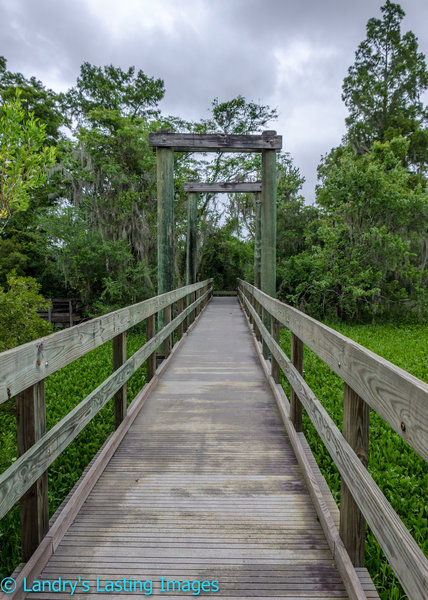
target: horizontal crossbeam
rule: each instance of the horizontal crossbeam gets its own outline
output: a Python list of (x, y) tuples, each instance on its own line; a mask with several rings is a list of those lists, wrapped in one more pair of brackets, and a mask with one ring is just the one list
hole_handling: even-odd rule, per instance
[(175, 151), (194, 152), (260, 152), (264, 150), (274, 150), (279, 151), (282, 147), (282, 136), (277, 135), (275, 131), (266, 131), (259, 135), (242, 135), (177, 133), (163, 132), (149, 133), (149, 142), (152, 147), (157, 148), (167, 147), (171, 148)]
[(205, 193), (252, 193), (261, 192), (262, 186), (261, 181), (256, 182), (215, 182), (211, 183), (193, 182), (184, 183), (184, 192)]

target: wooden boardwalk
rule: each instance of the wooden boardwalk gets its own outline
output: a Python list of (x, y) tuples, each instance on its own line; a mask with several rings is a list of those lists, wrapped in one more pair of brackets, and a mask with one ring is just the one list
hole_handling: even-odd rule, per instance
[[(80, 580), (72, 597), (79, 599), (95, 592), (100, 600), (148, 595), (149, 585), (141, 592), (138, 582), (153, 582), (153, 595), (167, 595), (171, 599), (196, 595), (194, 591), (160, 591), (160, 580), (218, 582), (219, 591), (201, 592), (200, 596), (227, 598), (348, 598), (337, 571), (301, 473), (255, 351), (247, 325), (236, 298), (213, 299), (168, 366), (64, 537), (39, 578), (49, 580)], [(27, 598), (54, 599), (71, 598), (68, 588), (65, 593), (30, 592)], [(107, 581), (124, 582), (125, 590), (113, 592), (105, 589)], [(89, 591), (84, 591), (83, 581), (88, 581)]]

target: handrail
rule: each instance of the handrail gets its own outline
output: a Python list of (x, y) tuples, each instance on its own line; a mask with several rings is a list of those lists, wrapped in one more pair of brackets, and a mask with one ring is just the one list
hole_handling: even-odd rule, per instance
[[(362, 347), (351, 340), (298, 311), (272, 298), (246, 282), (238, 279), (238, 290), (240, 299), (255, 327), (272, 354), (272, 366), (277, 363), (287, 377), (292, 388), (303, 405), (338, 469), (358, 508), (366, 519), (408, 596), (415, 600), (422, 600), (428, 597), (428, 562), (420, 548), (368, 472), (354, 450), (339, 430), (305, 381), (297, 368), (281, 349), (278, 342), (268, 330), (250, 300), (296, 334), (329, 365), (334, 364), (345, 381), (359, 381), (363, 372), (370, 374), (370, 384), (365, 387), (363, 400), (370, 398), (375, 407), (381, 406), (384, 411), (389, 402), (394, 406), (391, 398), (399, 398), (400, 393), (414, 386), (415, 394), (402, 400), (409, 408), (405, 422), (414, 423), (414, 417), (411, 413), (412, 408), (422, 415), (424, 409), (421, 404), (423, 397), (426, 404), (428, 397), (428, 385)], [(412, 445), (424, 451), (425, 445), (415, 443), (415, 431), (425, 432), (426, 420), (419, 429), (413, 428)], [(393, 394), (388, 387), (395, 370), (395, 381), (401, 383)], [(352, 368), (358, 371), (352, 377), (347, 370)], [(358, 368), (359, 364), (365, 364), (364, 370)], [(413, 403), (415, 395), (419, 402)], [(341, 520), (344, 515), (341, 506)], [(382, 378), (386, 373), (386, 383)], [(354, 542), (361, 544), (361, 539)], [(386, 414), (394, 414), (393, 410)]]
[(207, 280), (177, 289), (110, 313), (75, 326), (21, 345), (0, 354), (0, 403), (2, 403), (63, 367), (77, 359), (164, 308), (207, 285), (213, 280)]
[(265, 310), (285, 327), (289, 329), (312, 350), (376, 412), (425, 460), (428, 460), (428, 385), (409, 373), (336, 331), (300, 311), (269, 296), (245, 281), (238, 280), (241, 286), (248, 291)]
[[(21, 537), (24, 559), (28, 558), (41, 540), (47, 528), (47, 493), (46, 470), (111, 398), (119, 394), (119, 407), (122, 413), (120, 419), (114, 421), (117, 428), (126, 414), (126, 382), (146, 359), (154, 366), (156, 349), (164, 342), (167, 355), (170, 350), (171, 335), (177, 328), (179, 339), (192, 320), (197, 316), (212, 294), (211, 279), (205, 281), (186, 286), (71, 328), (26, 344), (0, 354), (0, 372), (14, 393), (18, 393), (18, 440), (19, 458), (0, 475), (0, 519), (4, 516), (18, 500), (25, 501), (24, 518), (21, 522)], [(45, 426), (44, 379), (48, 375), (104, 343), (112, 338), (120, 343), (113, 347), (114, 372), (60, 421), (46, 433)], [(148, 326), (145, 344), (126, 361), (125, 331), (146, 318)], [(159, 310), (165, 310), (166, 324), (158, 333), (154, 334), (154, 317)], [(43, 371), (38, 364), (34, 369), (31, 359), (35, 351), (52, 361)], [(10, 365), (12, 360), (16, 360), (15, 375), (20, 379), (17, 385), (12, 378)], [(179, 314), (171, 320), (171, 307), (177, 301)], [(38, 485), (37, 492), (30, 499), (25, 497), (32, 486)], [(154, 374), (148, 371), (148, 380)], [(186, 296), (188, 307), (183, 306)], [(38, 350), (42, 345), (42, 353)]]

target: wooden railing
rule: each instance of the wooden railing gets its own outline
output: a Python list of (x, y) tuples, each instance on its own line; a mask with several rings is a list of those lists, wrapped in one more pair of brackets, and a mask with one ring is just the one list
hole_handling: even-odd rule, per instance
[[(28, 560), (48, 529), (47, 469), (109, 400), (114, 396), (115, 428), (119, 426), (125, 417), (127, 409), (126, 382), (143, 363), (147, 361), (147, 382), (153, 377), (156, 369), (156, 351), (162, 343), (164, 358), (171, 352), (174, 330), (180, 338), (208, 301), (212, 293), (211, 279), (183, 287), (12, 349), (0, 354), (0, 404), (16, 396), (17, 418), (18, 458), (0, 477), (0, 519), (20, 500), (21, 520), (21, 536), (23, 560)], [(103, 344), (113, 339), (113, 374), (94, 390), (89, 395), (50, 430), (46, 433), (46, 413), (44, 389), (44, 381), (51, 374)], [(131, 357), (126, 360), (126, 330), (146, 319), (146, 343)], [(155, 317), (162, 310), (163, 328), (155, 334)], [(175, 302), (177, 315), (171, 321), (172, 309)]]
[[(340, 534), (354, 566), (364, 566), (365, 519), (383, 550), (405, 591), (412, 600), (425, 600), (428, 596), (428, 562), (420, 548), (367, 471), (369, 431), (369, 407), (376, 411), (423, 459), (428, 460), (428, 385), (410, 374), (337, 332), (303, 313), (271, 297), (244, 281), (238, 279), (238, 292), (240, 300), (255, 330), (256, 337), (270, 350), (272, 378), (279, 383), (279, 368), (283, 371), (291, 386), (289, 418), (297, 431), (301, 431), (303, 405), (342, 477), (340, 517)], [(344, 380), (344, 409), (342, 434), (302, 377), (304, 343)], [(292, 336), (290, 361), (279, 345), (280, 327), (290, 329)]]

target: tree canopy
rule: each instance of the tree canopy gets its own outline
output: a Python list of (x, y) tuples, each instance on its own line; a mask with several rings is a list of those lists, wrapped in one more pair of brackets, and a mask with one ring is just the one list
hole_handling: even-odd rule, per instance
[(405, 14), (399, 5), (387, 0), (381, 8), (382, 19), (371, 18), (367, 24), (367, 37), (359, 46), (355, 55), (355, 62), (349, 69), (348, 74), (344, 81), (342, 98), (350, 112), (346, 120), (348, 128), (348, 138), (355, 150), (360, 153), (369, 151), (374, 140), (387, 141), (398, 135), (405, 135), (410, 141), (408, 153), (409, 162), (421, 170), (426, 169), (428, 162), (428, 134), (427, 130), (428, 112), (421, 99), (422, 94), (428, 87), (428, 74), (424, 55), (419, 50), (416, 36), (411, 32), (401, 34), (401, 22)]

